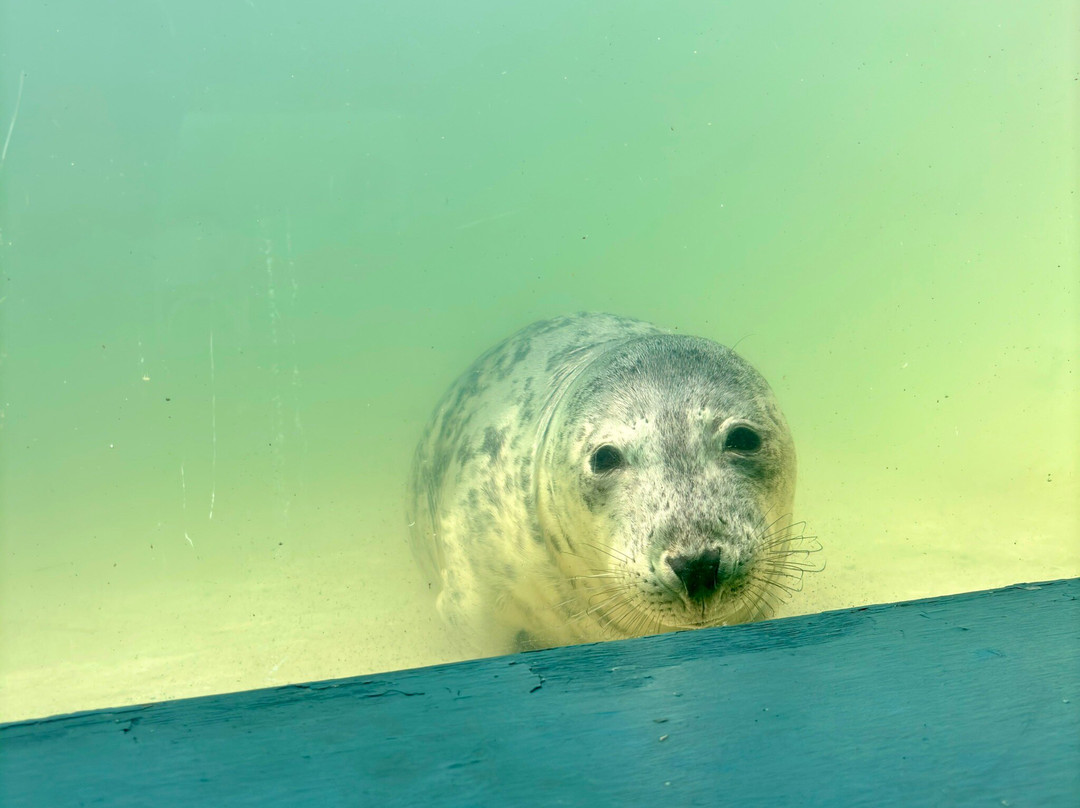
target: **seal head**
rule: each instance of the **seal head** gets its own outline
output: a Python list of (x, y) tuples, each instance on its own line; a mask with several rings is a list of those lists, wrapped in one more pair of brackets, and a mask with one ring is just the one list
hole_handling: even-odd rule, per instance
[(616, 634), (623, 635), (744, 621), (759, 616), (767, 606), (768, 583), (787, 548), (787, 521), (793, 506), (796, 465), (794, 446), (788, 426), (764, 378), (730, 349), (700, 338), (661, 334), (634, 339), (608, 350), (584, 367), (557, 407), (544, 439), (538, 465), (538, 505), (542, 530), (560, 554), (562, 566), (579, 585), (578, 605)]
[(731, 350), (705, 339), (669, 333), (650, 324), (604, 314), (583, 314), (533, 323), (485, 353), (452, 385), (436, 408), (417, 449), (411, 481), (409, 515), (414, 552), (428, 574), (440, 613), (473, 652), (495, 653), (751, 620), (766, 615), (784, 593), (798, 587), (804, 569), (790, 522), (795, 484), (795, 452), (788, 426), (764, 378)]

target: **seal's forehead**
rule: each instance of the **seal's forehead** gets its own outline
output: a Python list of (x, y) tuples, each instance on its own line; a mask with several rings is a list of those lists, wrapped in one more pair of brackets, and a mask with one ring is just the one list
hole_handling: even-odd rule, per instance
[(750, 416), (760, 409), (769, 409), (772, 404), (771, 390), (762, 376), (748, 363), (728, 348), (704, 339), (677, 335), (655, 335), (613, 348), (593, 363), (588, 374), (576, 390), (575, 405), (585, 410), (596, 408), (616, 411), (628, 417), (643, 411), (658, 414), (665, 410), (706, 409), (718, 414)]
[(609, 367), (612, 372), (625, 374), (660, 373), (666, 370), (722, 376), (724, 382), (747, 372), (756, 375), (752, 367), (729, 348), (706, 339), (681, 335), (661, 334), (636, 339), (610, 349)]

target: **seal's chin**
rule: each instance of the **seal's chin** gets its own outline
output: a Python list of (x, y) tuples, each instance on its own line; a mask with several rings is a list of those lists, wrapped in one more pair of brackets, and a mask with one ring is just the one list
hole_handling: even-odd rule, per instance
[(749, 621), (759, 616), (760, 610), (751, 595), (748, 576), (716, 589), (703, 597), (690, 598), (685, 594), (672, 604), (671, 613), (677, 620), (680, 627), (691, 627), (695, 628), (735, 624)]
[(769, 605), (762, 596), (762, 582), (755, 578), (753, 565), (744, 565), (739, 570), (708, 589), (689, 587), (656, 574), (639, 576), (623, 597), (613, 597), (593, 613), (598, 619), (618, 636), (637, 636), (671, 631), (730, 625), (752, 621), (767, 616)]
[(761, 576), (760, 565), (755, 557), (746, 557), (728, 564), (723, 563), (723, 558), (738, 558), (731, 551), (724, 553), (699, 552), (688, 563), (683, 556), (664, 554), (664, 567), (656, 566), (656, 577), (662, 597), (647, 598), (647, 607), (655, 613), (664, 625), (680, 629), (738, 624), (762, 618), (770, 611), (763, 595), (768, 586)]

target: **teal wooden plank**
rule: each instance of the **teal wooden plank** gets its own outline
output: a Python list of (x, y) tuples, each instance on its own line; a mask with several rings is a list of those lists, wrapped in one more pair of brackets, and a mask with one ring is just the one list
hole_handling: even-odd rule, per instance
[(0, 797), (4, 806), (133, 805), (586, 805), (991, 805), (1076, 806), (1080, 794), (1080, 578), (1055, 582), (591, 646), (581, 646), (381, 675), (84, 713), (0, 726)]

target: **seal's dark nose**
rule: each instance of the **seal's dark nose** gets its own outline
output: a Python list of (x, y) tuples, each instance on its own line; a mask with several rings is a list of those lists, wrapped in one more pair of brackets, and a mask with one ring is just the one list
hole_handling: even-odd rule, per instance
[(719, 550), (706, 550), (702, 554), (673, 556), (667, 558), (667, 563), (683, 584), (690, 599), (701, 601), (716, 591), (722, 581), (721, 556)]

